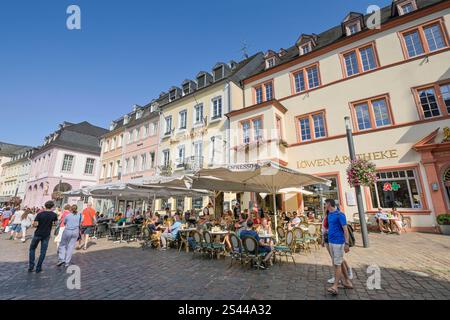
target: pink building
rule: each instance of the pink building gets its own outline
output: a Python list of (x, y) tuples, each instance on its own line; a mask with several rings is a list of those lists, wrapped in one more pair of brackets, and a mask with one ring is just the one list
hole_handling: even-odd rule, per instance
[(152, 107), (144, 108), (136, 107), (133, 116), (129, 118), (125, 131), (123, 147), (123, 154), (122, 181), (131, 181), (155, 175), (157, 164), (157, 151), (159, 140), (158, 128), (159, 116), (158, 111), (153, 111)]
[(26, 191), (23, 203), (24, 206), (33, 207), (41, 207), (46, 201), (58, 198), (58, 193), (93, 185), (97, 183), (100, 165), (100, 149), (99, 138), (108, 131), (92, 125), (87, 122), (83, 122), (76, 124), (64, 122), (57, 131), (46, 137), (44, 144), (32, 155), (31, 162), (30, 176), (26, 187)]

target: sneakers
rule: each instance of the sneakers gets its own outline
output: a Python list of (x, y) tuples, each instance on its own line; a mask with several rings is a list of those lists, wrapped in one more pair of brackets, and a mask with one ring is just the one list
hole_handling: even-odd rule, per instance
[(34, 268), (28, 268), (28, 272), (30, 273), (34, 272)]
[(57, 264), (58, 267), (62, 266), (62, 265), (66, 263), (63, 261), (59, 261)]
[(26, 239), (24, 238), (22, 238), (21, 241), (23, 243), (25, 243)]
[(354, 277), (352, 268), (349, 267), (348, 274), (349, 279), (352, 280), (353, 278)]
[(335, 280), (335, 278), (333, 277), (331, 278), (327, 281), (329, 284), (334, 284)]

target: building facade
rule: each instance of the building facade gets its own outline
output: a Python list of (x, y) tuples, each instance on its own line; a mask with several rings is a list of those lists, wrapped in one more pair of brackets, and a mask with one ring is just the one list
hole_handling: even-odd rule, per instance
[(26, 191), (23, 204), (28, 207), (42, 207), (47, 200), (61, 200), (60, 193), (97, 184), (100, 167), (100, 137), (108, 131), (104, 129), (92, 125), (87, 122), (83, 122), (75, 124), (65, 122), (59, 126), (58, 130), (46, 137), (44, 143), (31, 157), (31, 165), (30, 176), (26, 187)]
[[(285, 195), (285, 209), (321, 212), (323, 198), (337, 199), (350, 219), (357, 211), (354, 191), (347, 182), (346, 172), (349, 162), (344, 116), (350, 117), (358, 156), (376, 163), (379, 181), (374, 185), (364, 189), (364, 203), (368, 213), (375, 213), (377, 207), (389, 208), (397, 207), (403, 215), (411, 217), (413, 230), (436, 231), (436, 215), (450, 212), (449, 187), (450, 147), (448, 140), (448, 128), (450, 124), (450, 43), (448, 31), (450, 27), (450, 2), (437, 0), (393, 1), (392, 6), (381, 9), (381, 29), (368, 28), (370, 17), (357, 13), (351, 13), (344, 18), (341, 25), (319, 34), (301, 35), (293, 47), (277, 52), (270, 51), (266, 54), (262, 72), (244, 80), (244, 108), (228, 113), (234, 138), (231, 144), (232, 162), (243, 162), (258, 159), (277, 159), (283, 164), (301, 171), (331, 179), (331, 186), (314, 186), (307, 189), (314, 195)], [(247, 195), (243, 205), (254, 199)]]
[(26, 183), (30, 167), (29, 166), (29, 156), (33, 151), (31, 147), (9, 144), (0, 142), (0, 204), (5, 204), (14, 199), (17, 203), (18, 197), (23, 201), (23, 188)]
[[(263, 54), (257, 54), (240, 62), (218, 63), (212, 68), (212, 73), (204, 71), (197, 74), (196, 80), (185, 80), (180, 87), (173, 87), (166, 93), (161, 94), (157, 102), (160, 112), (160, 142), (158, 148), (159, 157), (158, 170), (159, 175), (181, 175), (185, 173), (191, 173), (199, 169), (229, 163), (230, 135), (229, 122), (225, 114), (243, 107), (243, 91), (239, 81), (255, 73), (263, 61)], [(205, 197), (192, 198), (186, 197), (175, 199), (159, 199), (156, 204), (156, 209), (163, 210), (168, 207), (172, 210), (202, 209), (210, 202), (215, 202), (217, 208), (230, 207), (234, 195), (221, 193), (215, 200)]]

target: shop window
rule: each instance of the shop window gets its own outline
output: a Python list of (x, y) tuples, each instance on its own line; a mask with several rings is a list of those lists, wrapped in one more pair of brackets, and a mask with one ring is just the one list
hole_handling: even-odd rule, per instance
[(370, 186), (370, 191), (372, 203), (372, 207), (375, 208), (379, 207), (386, 208), (419, 209), (423, 209), (422, 201), (420, 196), (421, 192), (417, 172), (415, 169), (407, 169), (409, 170), (385, 171), (377, 173), (378, 180), (374, 185)]

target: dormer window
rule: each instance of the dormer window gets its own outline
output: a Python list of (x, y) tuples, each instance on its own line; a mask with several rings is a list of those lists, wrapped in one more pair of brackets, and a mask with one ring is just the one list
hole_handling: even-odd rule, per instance
[(274, 67), (276, 62), (274, 57), (267, 59), (267, 66), (265, 67), (270, 68)]
[(223, 77), (224, 79), (224, 66), (222, 65), (218, 67), (213, 70), (214, 77), (214, 81), (217, 81), (222, 79)]
[(348, 25), (346, 29), (347, 29), (347, 36), (350, 36), (355, 34), (361, 31), (361, 26), (359, 22), (354, 22), (356, 23), (350, 24)]
[(205, 86), (206, 84), (206, 75), (202, 74), (204, 75), (199, 76), (197, 79), (198, 87), (201, 88)]
[(125, 115), (123, 121), (124, 125), (128, 124), (129, 122), (129, 116), (127, 115)]
[(397, 1), (397, 3), (396, 4), (398, 13), (400, 16), (403, 15), (410, 13), (417, 10), (417, 5), (415, 0), (404, 0), (402, 1)]
[(142, 117), (143, 111), (142, 110), (138, 110), (136, 113), (136, 120), (140, 119)]
[(346, 16), (342, 24), (343, 28), (343, 33), (347, 36), (351, 36), (362, 31), (363, 30), (364, 22), (364, 17), (361, 13), (351, 12)]
[(300, 49), (300, 54), (303, 55), (307, 54), (307, 53), (311, 52), (312, 48), (311, 44), (310, 42), (306, 44), (301, 46)]
[(174, 89), (175, 90), (171, 90), (169, 93), (169, 100), (170, 102), (175, 100), (176, 98), (176, 90)]
[(191, 93), (190, 84), (191, 83), (186, 83), (185, 85), (184, 83), (182, 90), (183, 88), (183, 95), (187, 95)]

